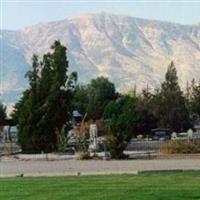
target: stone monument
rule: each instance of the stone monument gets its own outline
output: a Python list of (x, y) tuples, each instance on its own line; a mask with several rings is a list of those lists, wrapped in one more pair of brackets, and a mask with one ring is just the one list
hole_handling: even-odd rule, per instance
[(96, 152), (98, 150), (97, 135), (97, 128), (96, 124), (91, 124), (90, 127), (89, 131), (90, 135), (90, 141), (89, 150)]

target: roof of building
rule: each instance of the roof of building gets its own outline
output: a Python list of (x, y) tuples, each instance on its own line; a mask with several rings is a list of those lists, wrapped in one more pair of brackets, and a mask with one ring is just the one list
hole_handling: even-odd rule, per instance
[(82, 115), (76, 110), (74, 110), (73, 113), (73, 117), (82, 117)]

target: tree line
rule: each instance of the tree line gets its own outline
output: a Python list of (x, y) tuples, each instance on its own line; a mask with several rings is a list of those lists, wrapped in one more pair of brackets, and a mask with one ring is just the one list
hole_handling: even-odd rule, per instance
[(146, 135), (151, 133), (151, 129), (158, 127), (166, 128), (178, 132), (188, 130), (188, 128), (193, 128), (192, 122), (200, 116), (200, 83), (197, 83), (193, 80), (191, 84), (187, 84), (187, 88), (185, 94), (181, 89), (178, 82), (177, 72), (173, 61), (169, 65), (163, 82), (160, 87), (151, 92), (148, 87), (138, 94), (135, 90), (129, 94), (124, 94), (117, 92), (114, 84), (107, 77), (98, 77), (90, 81), (90, 83), (83, 85), (77, 84), (77, 72), (69, 73), (69, 65), (66, 54), (66, 47), (62, 46), (58, 40), (51, 47), (51, 52), (44, 54), (41, 61), (35, 54), (33, 57), (31, 70), (26, 74), (29, 84), (28, 88), (24, 91), (22, 97), (16, 104), (12, 116), (18, 125), (18, 141), (24, 152), (48, 152), (58, 150), (59, 144), (58, 137), (65, 128), (66, 136), (71, 125), (72, 111), (77, 109), (83, 116), (86, 112), (88, 119), (96, 120), (100, 119), (104, 121), (105, 133), (113, 157), (121, 157), (124, 149), (131, 138), (139, 134)]

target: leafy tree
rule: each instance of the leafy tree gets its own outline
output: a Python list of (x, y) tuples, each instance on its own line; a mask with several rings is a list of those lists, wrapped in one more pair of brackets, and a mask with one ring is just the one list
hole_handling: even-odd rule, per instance
[(77, 85), (74, 90), (72, 104), (72, 110), (78, 110), (81, 114), (85, 114), (87, 112), (88, 102), (89, 102), (88, 87), (87, 85)]
[(92, 79), (89, 85), (88, 86), (88, 100), (89, 98), (87, 109), (87, 113), (89, 118), (94, 119), (100, 119), (103, 115), (104, 109), (108, 102), (116, 99), (117, 95), (116, 93), (114, 84), (104, 77), (99, 77), (95, 79)]
[(116, 99), (118, 95), (115, 90), (115, 88), (114, 84), (104, 77), (99, 77), (91, 80), (89, 84), (85, 85), (79, 85), (75, 88), (73, 97), (72, 108), (73, 110), (77, 110), (83, 114), (87, 113), (88, 118), (95, 120), (98, 119), (102, 118), (103, 113), (104, 109), (108, 102)]
[(123, 158), (123, 152), (131, 138), (133, 133), (134, 125), (134, 112), (136, 105), (136, 99), (132, 97), (128, 96), (123, 96), (117, 100), (109, 102), (105, 109), (104, 116), (105, 122), (106, 120), (106, 125), (108, 144), (109, 148), (112, 158)]
[(55, 41), (51, 48), (52, 53), (48, 53), (43, 56), (42, 62), (39, 62), (37, 56), (33, 56), (32, 70), (26, 74), (29, 79), (29, 88), (24, 92), (22, 97), (15, 107), (15, 110), (13, 116), (18, 124), (19, 134), (18, 142), (21, 146), (23, 151), (30, 152), (42, 152), (40, 151), (48, 152), (53, 151), (58, 149), (58, 133), (61, 133), (64, 124), (66, 128), (69, 126), (70, 112), (70, 107), (74, 85), (76, 81), (76, 73), (68, 74), (68, 63), (66, 55), (66, 47), (62, 46), (59, 41)]
[(178, 83), (178, 81), (177, 72), (173, 62), (172, 61), (168, 67), (168, 68), (167, 72), (165, 76), (165, 81), (162, 83), (161, 90), (157, 92), (154, 96), (153, 103), (155, 115), (158, 117), (159, 121), (159, 125), (166, 128), (170, 128), (171, 130), (179, 132), (179, 131), (186, 130), (189, 126), (190, 125), (189, 118), (189, 114), (187, 110), (186, 105), (185, 99)]

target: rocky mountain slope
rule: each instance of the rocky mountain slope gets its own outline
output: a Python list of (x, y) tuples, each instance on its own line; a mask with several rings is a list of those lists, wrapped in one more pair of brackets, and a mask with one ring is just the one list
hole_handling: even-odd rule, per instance
[(133, 87), (135, 83), (139, 89), (148, 85), (153, 87), (158, 86), (163, 79), (167, 66), (172, 59), (175, 62), (180, 80), (180, 84), (183, 86), (193, 78), (200, 80), (200, 24), (192, 25), (184, 25), (173, 23), (142, 19), (125, 16), (121, 16), (104, 13), (99, 14), (89, 14), (76, 17), (72, 19), (40, 24), (15, 31), (1, 31), (0, 37), (1, 55), (0, 53), (1, 75), (1, 93), (6, 102), (11, 102), (15, 100), (20, 92), (26, 85), (26, 81), (24, 77), (25, 72), (29, 69), (31, 57), (34, 52), (40, 55), (44, 54), (55, 40), (60, 40), (68, 49), (68, 56), (70, 63), (70, 70), (79, 72), (79, 81), (86, 82), (95, 77), (100, 75), (107, 76), (116, 84), (117, 88), (123, 91)]

